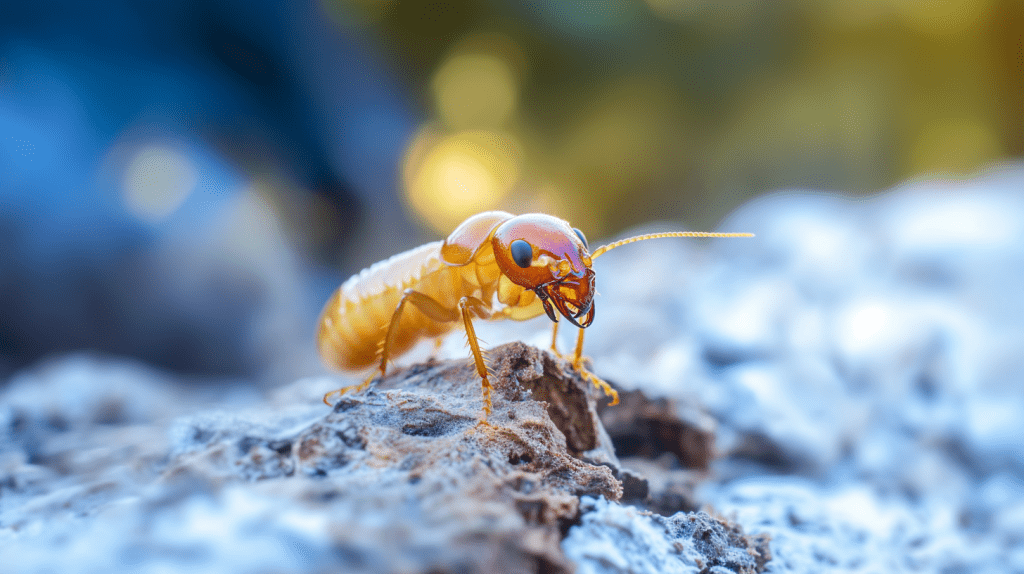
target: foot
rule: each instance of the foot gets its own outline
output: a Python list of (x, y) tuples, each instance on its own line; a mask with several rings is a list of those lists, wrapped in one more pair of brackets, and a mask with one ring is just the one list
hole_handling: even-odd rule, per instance
[(617, 391), (611, 387), (608, 383), (601, 379), (585, 368), (584, 363), (586, 358), (581, 356), (568, 359), (576, 371), (585, 379), (600, 389), (608, 396), (612, 399), (608, 406), (613, 406), (619, 404), (619, 396)]
[(348, 386), (328, 392), (323, 396), (323, 402), (328, 406), (332, 407), (335, 405), (328, 401), (328, 398), (334, 395), (342, 395), (350, 391), (358, 392), (367, 389), (376, 376), (376, 372), (372, 374), (365, 380), (361, 384)]

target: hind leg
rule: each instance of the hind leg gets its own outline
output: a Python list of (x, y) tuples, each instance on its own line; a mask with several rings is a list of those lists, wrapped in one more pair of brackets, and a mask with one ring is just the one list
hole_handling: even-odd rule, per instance
[(341, 395), (351, 391), (359, 392), (366, 389), (377, 376), (377, 370), (381, 378), (385, 375), (387, 364), (391, 357), (391, 351), (398, 334), (398, 329), (403, 311), (407, 303), (411, 303), (428, 317), (436, 322), (451, 322), (459, 320), (460, 314), (457, 309), (449, 309), (434, 299), (422, 293), (408, 288), (404, 293), (392, 316), (384, 339), (381, 344), (380, 355), (380, 363), (377, 369), (372, 373), (361, 384), (344, 387), (325, 394), (323, 400), (328, 406), (333, 406), (328, 399), (335, 395)]

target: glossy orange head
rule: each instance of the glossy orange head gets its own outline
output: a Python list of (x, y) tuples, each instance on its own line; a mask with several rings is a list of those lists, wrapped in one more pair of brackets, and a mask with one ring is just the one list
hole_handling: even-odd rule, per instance
[(592, 261), (585, 238), (579, 230), (573, 228), (564, 220), (546, 214), (524, 214), (506, 220), (495, 229), (491, 239), (496, 260), (503, 274), (516, 284), (535, 291), (552, 321), (558, 321), (552, 306), (574, 325), (583, 328), (591, 324), (594, 317), (595, 274), (591, 268)]

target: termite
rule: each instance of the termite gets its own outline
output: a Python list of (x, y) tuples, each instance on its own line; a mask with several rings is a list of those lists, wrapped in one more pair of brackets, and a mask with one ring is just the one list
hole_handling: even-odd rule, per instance
[(465, 329), (477, 373), (482, 380), (483, 422), (492, 411), (489, 373), (473, 327), (472, 318), (526, 320), (546, 313), (553, 323), (552, 350), (557, 354), (558, 313), (579, 329), (575, 351), (570, 361), (576, 370), (612, 398), (610, 405), (618, 404), (617, 391), (583, 368), (583, 332), (594, 320), (595, 273), (592, 268), (593, 260), (612, 249), (641, 240), (674, 237), (752, 237), (750, 233), (669, 232), (638, 235), (602, 246), (590, 253), (585, 234), (558, 217), (536, 213), (516, 216), (497, 210), (473, 215), (458, 226), (445, 240), (426, 244), (372, 265), (344, 282), (326, 303), (319, 320), (318, 346), (321, 357), (331, 367), (346, 371), (362, 371), (376, 363), (377, 367), (362, 383), (328, 392), (323, 399), (330, 406), (330, 396), (366, 389), (379, 374), (383, 378), (389, 361), (410, 349), (418, 340), (445, 335), (461, 321)]

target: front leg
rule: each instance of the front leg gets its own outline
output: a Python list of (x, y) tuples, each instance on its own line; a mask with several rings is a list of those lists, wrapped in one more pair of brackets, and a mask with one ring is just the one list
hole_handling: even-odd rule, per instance
[(617, 405), (619, 402), (618, 392), (607, 383), (586, 369), (583, 364), (583, 357), (582, 353), (584, 337), (584, 329), (580, 327), (579, 331), (574, 355), (571, 361), (572, 365), (580, 374), (584, 378), (602, 390), (608, 396), (612, 398), (609, 406)]
[(575, 370), (585, 379), (604, 391), (606, 395), (612, 397), (609, 406), (619, 404), (619, 399), (617, 391), (611, 387), (608, 383), (599, 378), (584, 367), (582, 351), (584, 335), (584, 329), (580, 327), (579, 331), (574, 355), (570, 357), (561, 354), (557, 348), (557, 338), (559, 323), (557, 320), (553, 321), (551, 349), (552, 353), (558, 357), (566, 360), (570, 362)]

